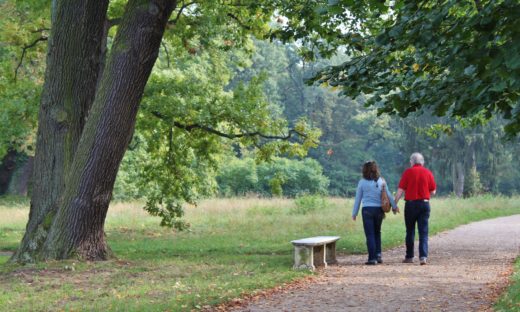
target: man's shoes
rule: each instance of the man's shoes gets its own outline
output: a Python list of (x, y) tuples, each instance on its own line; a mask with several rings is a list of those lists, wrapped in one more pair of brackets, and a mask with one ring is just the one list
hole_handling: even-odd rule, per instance
[(366, 262), (365, 261), (365, 265), (376, 265), (377, 263), (377, 261), (375, 260), (370, 260)]
[(412, 263), (414, 262), (414, 258), (406, 258), (401, 262), (406, 263)]
[(376, 261), (378, 262), (376, 263), (382, 264), (383, 262), (382, 258), (380, 257), (378, 257)]
[(420, 265), (426, 265), (427, 263), (427, 258), (421, 258), (420, 261)]

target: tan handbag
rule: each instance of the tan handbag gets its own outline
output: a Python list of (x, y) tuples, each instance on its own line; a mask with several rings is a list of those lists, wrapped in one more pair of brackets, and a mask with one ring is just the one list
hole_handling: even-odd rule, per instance
[(390, 212), (391, 210), (391, 204), (388, 195), (386, 191), (386, 182), (382, 177), (381, 179), (383, 180), (381, 198), (381, 204), (382, 210), (386, 213)]

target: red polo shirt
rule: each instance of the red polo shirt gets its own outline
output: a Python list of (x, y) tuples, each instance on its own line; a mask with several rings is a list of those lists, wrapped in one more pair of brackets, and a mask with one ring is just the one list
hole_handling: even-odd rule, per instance
[(414, 166), (405, 170), (403, 174), (399, 183), (399, 188), (405, 190), (405, 200), (409, 201), (412, 200), (430, 199), (430, 192), (436, 190), (436, 184), (432, 172), (426, 168), (419, 164), (415, 164)]

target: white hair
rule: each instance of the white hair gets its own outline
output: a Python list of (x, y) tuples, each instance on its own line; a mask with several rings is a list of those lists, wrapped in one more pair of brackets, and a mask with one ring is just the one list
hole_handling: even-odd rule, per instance
[(410, 161), (411, 165), (420, 164), (420, 165), (424, 165), (424, 158), (422, 154), (417, 152), (414, 152), (410, 157)]

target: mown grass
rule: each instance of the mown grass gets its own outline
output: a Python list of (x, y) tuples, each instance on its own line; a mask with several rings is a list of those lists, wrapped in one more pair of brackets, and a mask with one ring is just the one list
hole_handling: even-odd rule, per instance
[[(197, 207), (186, 207), (186, 219), (191, 225), (190, 231), (178, 232), (158, 227), (159, 220), (146, 214), (141, 208), (142, 203), (116, 203), (111, 206), (106, 224), (107, 239), (118, 259), (98, 263), (52, 262), (20, 267), (7, 264), (0, 267), (0, 310), (12, 311), (69, 310), (118, 311), (178, 311), (199, 309), (300, 278), (312, 273), (292, 270), (292, 251), (291, 240), (315, 235), (338, 235), (342, 237), (337, 246), (339, 253), (366, 253), (361, 219), (355, 222), (350, 219), (352, 199), (330, 198), (324, 207), (306, 214), (296, 214), (294, 201), (286, 199), (219, 199), (204, 201)], [(431, 234), (477, 220), (520, 213), (520, 198), (492, 197), (479, 197), (470, 199), (440, 198), (433, 200), (430, 227)], [(0, 202), (0, 251), (14, 251), (22, 236), (28, 213), (27, 202)], [(404, 236), (403, 215), (394, 216), (390, 214), (383, 223), (383, 245), (387, 248), (402, 244)], [(9, 257), (0, 255), (0, 263), (5, 263)]]
[(511, 285), (507, 290), (501, 297), (495, 306), (495, 311), (500, 312), (510, 311), (512, 312), (516, 311), (520, 311), (520, 257), (516, 259), (515, 269), (515, 273), (511, 277)]

